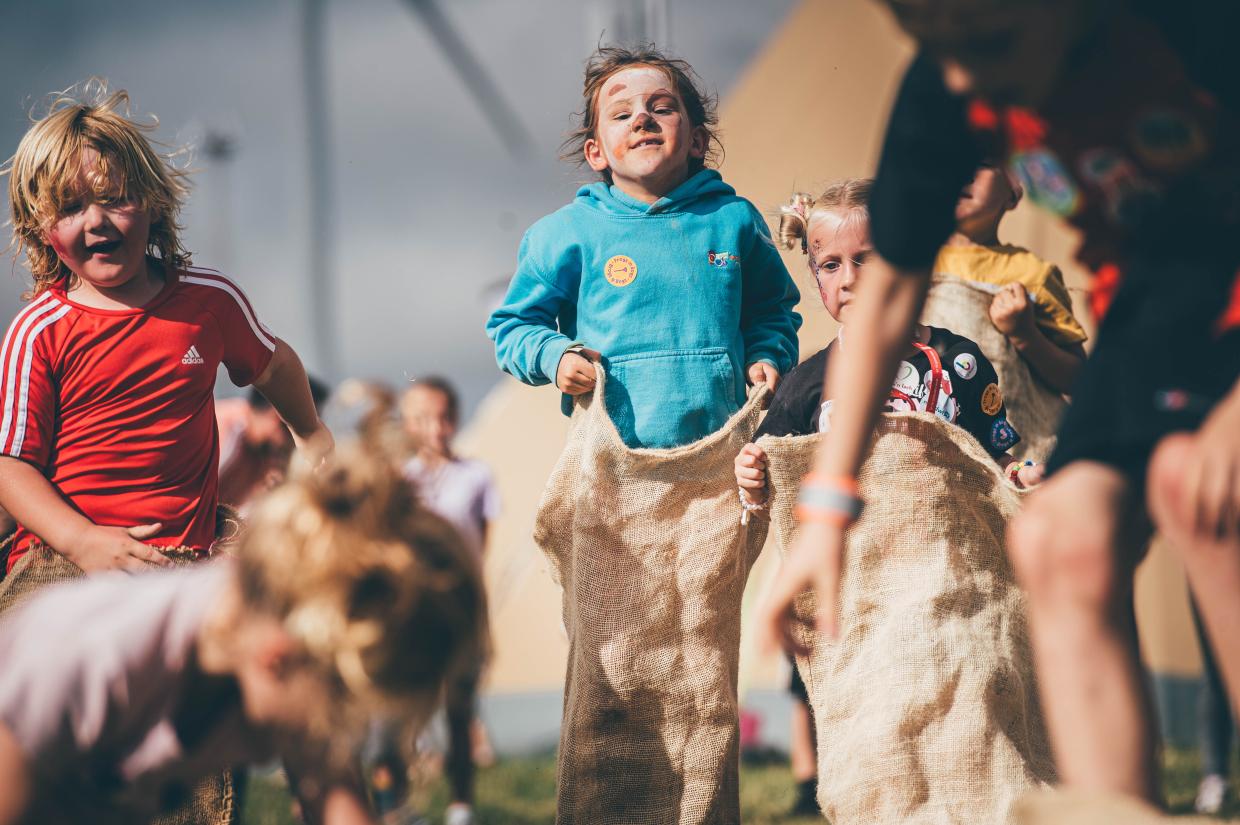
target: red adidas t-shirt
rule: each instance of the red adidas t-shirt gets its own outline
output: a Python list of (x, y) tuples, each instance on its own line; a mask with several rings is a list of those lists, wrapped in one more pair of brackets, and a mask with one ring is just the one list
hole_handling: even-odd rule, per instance
[[(244, 294), (232, 281), (211, 270), (187, 268), (143, 308), (107, 311), (76, 304), (58, 287), (43, 293), (14, 318), (0, 352), (0, 451), (37, 466), (72, 504), (96, 524), (123, 527), (159, 522), (163, 528), (150, 544), (208, 549), (214, 540), (218, 479), (218, 443), (213, 394), (218, 365), (224, 364), (233, 383), (250, 385), (265, 369), (276, 347), (276, 338), (260, 323)], [(33, 535), (20, 526), (8, 562), (9, 570), (30, 545)]]

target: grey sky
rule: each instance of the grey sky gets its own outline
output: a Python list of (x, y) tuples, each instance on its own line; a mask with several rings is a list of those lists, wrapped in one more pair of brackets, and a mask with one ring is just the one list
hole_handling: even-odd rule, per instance
[[(498, 376), (482, 325), (488, 309), (484, 288), (511, 273), (521, 232), (534, 220), (568, 201), (586, 173), (555, 158), (578, 102), (582, 65), (603, 26), (620, 27), (615, 10), (642, 3), (562, 0), (441, 0), (441, 5), (536, 140), (534, 158), (518, 165), (403, 0), (338, 0), (328, 5), (328, 103), (331, 112), (332, 190), (335, 292), (341, 372), (396, 382), (435, 372), (457, 379), (471, 408)], [(0, 154), (10, 155), (26, 127), (26, 111), (45, 94), (98, 74), (132, 93), (135, 113), (159, 115), (158, 138), (173, 144), (199, 144), (207, 130), (223, 131), (237, 138), (237, 156), (223, 167), (196, 153), (195, 189), (183, 218), (196, 264), (219, 268), (243, 284), (267, 324), (316, 366), (305, 284), (308, 259), (307, 162), (300, 48), (301, 4), (295, 0), (210, 0), (133, 0), (109, 4), (77, 0), (8, 3), (8, 23), (0, 33)], [(794, 0), (669, 0), (671, 50), (690, 61), (710, 86), (724, 94)], [(17, 310), (26, 275), (6, 263), (0, 305), (5, 324)]]

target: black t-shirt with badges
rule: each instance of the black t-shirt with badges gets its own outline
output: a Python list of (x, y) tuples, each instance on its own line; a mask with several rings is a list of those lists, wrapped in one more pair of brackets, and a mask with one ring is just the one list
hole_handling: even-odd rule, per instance
[[(1020, 436), (1008, 421), (995, 369), (973, 341), (942, 328), (930, 327), (929, 346), (939, 354), (942, 372), (940, 392), (935, 411), (939, 416), (966, 429), (991, 455), (1000, 456), (1020, 441)], [(832, 354), (841, 344), (839, 338), (792, 370), (779, 384), (766, 416), (755, 435), (755, 440), (763, 435), (781, 436), (809, 434), (828, 431), (832, 400), (823, 400), (825, 374)], [(929, 357), (920, 351), (901, 360), (893, 386), (893, 397), (888, 400), (885, 411), (909, 410), (909, 401), (917, 411), (925, 411), (932, 377)]]

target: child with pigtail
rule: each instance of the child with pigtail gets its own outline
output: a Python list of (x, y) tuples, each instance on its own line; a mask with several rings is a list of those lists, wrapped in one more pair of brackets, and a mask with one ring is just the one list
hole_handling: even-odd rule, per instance
[[(825, 393), (825, 376), (852, 340), (849, 336), (850, 307), (870, 254), (868, 200), (871, 182), (867, 179), (848, 179), (831, 184), (818, 196), (797, 192), (781, 210), (778, 240), (785, 249), (801, 248), (827, 312), (842, 325), (836, 339), (789, 373), (777, 389), (768, 412), (750, 444), (745, 445), (735, 460), (735, 473), (745, 519), (767, 509), (767, 452), (757, 443), (762, 436), (805, 436), (829, 431), (834, 400)], [(1008, 451), (1020, 438), (1008, 420), (996, 371), (974, 341), (943, 328), (915, 324), (885, 403), (886, 411), (929, 412), (969, 432), (1020, 489), (1038, 483), (1041, 468), (1014, 460)], [(840, 778), (833, 773), (830, 759), (822, 760), (816, 739), (820, 734), (826, 737), (823, 754), (840, 745), (838, 720), (814, 716), (823, 713), (823, 704), (842, 701), (819, 682), (810, 691), (800, 669), (794, 665), (789, 691), (797, 701), (793, 716), (793, 769), (798, 791), (793, 815), (817, 815), (821, 782), (825, 790), (821, 803), (832, 818), (849, 808), (839, 792)], [(916, 531), (924, 525), (915, 518), (892, 526), (901, 532)], [(812, 658), (802, 665), (814, 673), (812, 651), (801, 651)], [(884, 753), (882, 759), (898, 759), (898, 748)]]
[[(791, 371), (777, 389), (768, 412), (754, 437), (800, 435), (829, 431), (833, 399), (824, 397), (825, 378), (831, 359), (847, 345), (849, 309), (871, 250), (867, 204), (871, 182), (867, 179), (845, 179), (829, 186), (817, 197), (797, 192), (781, 210), (779, 241), (786, 249), (801, 248), (826, 310), (842, 327), (832, 342)], [(1007, 452), (1021, 438), (1008, 421), (995, 370), (974, 342), (944, 329), (915, 324), (885, 405), (886, 411), (928, 411), (969, 431), (1020, 487), (1031, 486), (1040, 480), (1040, 468), (1015, 461)], [(765, 508), (766, 456), (757, 443), (751, 443), (736, 457), (735, 472), (747, 513)]]

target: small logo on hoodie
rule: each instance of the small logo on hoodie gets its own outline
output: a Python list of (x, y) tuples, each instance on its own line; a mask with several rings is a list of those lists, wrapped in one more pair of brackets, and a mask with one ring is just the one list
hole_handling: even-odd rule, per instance
[(740, 261), (738, 256), (725, 252), (708, 251), (707, 260), (710, 265), (719, 268), (726, 268)]
[(637, 266), (632, 259), (624, 255), (615, 255), (606, 262), (604, 274), (607, 281), (614, 286), (623, 287), (632, 283), (637, 278)]

